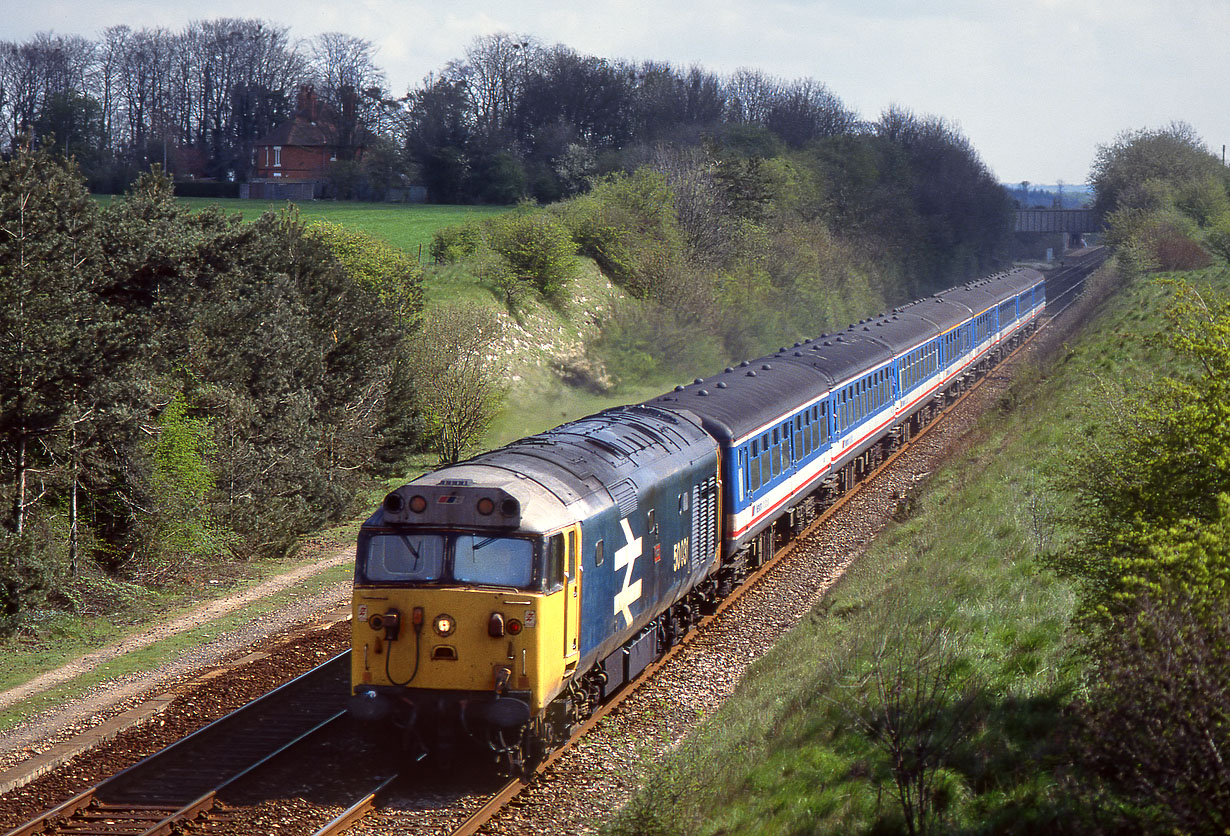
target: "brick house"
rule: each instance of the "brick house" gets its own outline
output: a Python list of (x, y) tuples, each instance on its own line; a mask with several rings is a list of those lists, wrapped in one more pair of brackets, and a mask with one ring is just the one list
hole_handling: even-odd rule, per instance
[(274, 128), (270, 133), (253, 143), (254, 174), (241, 188), (241, 197), (280, 200), (306, 200), (325, 196), (329, 167), (340, 159), (361, 160), (368, 131), (357, 124), (353, 92), (347, 97), (342, 114), (320, 102), (312, 86), (304, 85), (299, 90), (296, 108), (290, 119)]

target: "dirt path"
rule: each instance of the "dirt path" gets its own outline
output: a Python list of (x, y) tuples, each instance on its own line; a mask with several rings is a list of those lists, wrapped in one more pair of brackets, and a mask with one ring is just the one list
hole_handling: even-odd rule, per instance
[[(31, 717), (29, 721), (0, 733), (0, 756), (42, 748), (80, 723), (82, 717), (112, 712), (121, 705), (222, 659), (290, 626), (316, 620), (344, 606), (350, 600), (350, 580), (329, 586), (316, 594), (295, 599), (275, 612), (235, 629), (206, 644), (185, 650), (172, 662), (154, 670), (109, 680), (90, 689), (86, 694)], [(353, 561), (352, 548), (335, 550), (316, 561), (200, 607), (90, 653), (0, 694), (0, 709), (11, 707), (23, 700), (92, 671), (102, 664), (180, 633), (191, 630), (232, 613), (260, 599), (290, 589), (322, 571)]]

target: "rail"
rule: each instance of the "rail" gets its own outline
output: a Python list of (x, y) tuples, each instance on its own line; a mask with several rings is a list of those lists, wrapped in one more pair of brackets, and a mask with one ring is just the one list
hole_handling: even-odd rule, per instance
[(36, 834), (104, 833), (119, 836), (149, 836), (176, 832), (184, 822), (195, 819), (213, 808), (217, 793), (345, 716), (343, 701), (349, 674), (349, 650), (290, 681), (9, 832), (5, 836), (32, 836)]

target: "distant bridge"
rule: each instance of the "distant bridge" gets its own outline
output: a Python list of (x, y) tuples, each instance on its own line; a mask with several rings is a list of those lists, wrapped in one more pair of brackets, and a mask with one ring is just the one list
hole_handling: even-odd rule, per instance
[(1104, 227), (1102, 219), (1096, 211), (1087, 209), (1033, 209), (1016, 211), (1015, 232), (1030, 233), (1059, 233), (1082, 234), (1102, 231)]

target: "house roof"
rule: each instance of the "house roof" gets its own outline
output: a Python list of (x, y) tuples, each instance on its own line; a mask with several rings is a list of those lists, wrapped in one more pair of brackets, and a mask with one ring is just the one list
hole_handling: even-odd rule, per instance
[[(345, 144), (339, 136), (338, 115), (334, 108), (321, 102), (311, 87), (306, 85), (300, 89), (297, 106), (290, 119), (278, 125), (266, 135), (253, 142), (255, 146), (331, 147)], [(352, 144), (358, 147), (365, 147), (373, 135), (360, 124), (356, 124)]]

